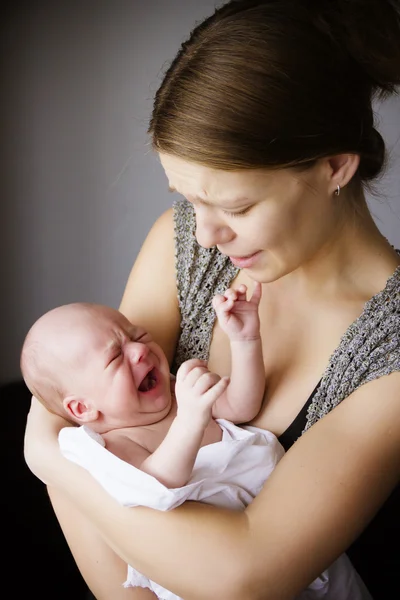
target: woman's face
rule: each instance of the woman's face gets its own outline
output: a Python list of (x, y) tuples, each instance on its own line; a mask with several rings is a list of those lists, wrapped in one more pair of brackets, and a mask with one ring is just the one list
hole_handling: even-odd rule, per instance
[(216, 170), (166, 154), (160, 154), (160, 159), (168, 179), (170, 188), (183, 196), (193, 205), (196, 216), (196, 236), (200, 245), (206, 248), (217, 246), (222, 253), (230, 257), (235, 265), (245, 269), (252, 278), (261, 282), (271, 282), (296, 269), (330, 247), (340, 226), (342, 210), (340, 210), (337, 196), (333, 195), (328, 159), (320, 161), (312, 168), (302, 173), (293, 169), (269, 170), (263, 169), (232, 171)]

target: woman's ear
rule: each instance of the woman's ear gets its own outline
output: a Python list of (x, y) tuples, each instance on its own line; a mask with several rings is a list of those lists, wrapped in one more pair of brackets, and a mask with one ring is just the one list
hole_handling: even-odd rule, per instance
[(64, 409), (70, 418), (76, 422), (81, 423), (91, 423), (97, 420), (99, 415), (99, 411), (92, 405), (90, 401), (85, 399), (74, 396), (68, 396), (63, 399), (63, 405)]
[(329, 191), (333, 194), (338, 188), (339, 185), (341, 189), (348, 184), (355, 174), (360, 163), (360, 156), (356, 154), (340, 154), (328, 158), (328, 172), (330, 188), (333, 188)]

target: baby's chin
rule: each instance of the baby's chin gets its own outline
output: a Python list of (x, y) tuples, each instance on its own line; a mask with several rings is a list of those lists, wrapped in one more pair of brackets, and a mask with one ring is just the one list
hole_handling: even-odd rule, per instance
[(169, 389), (161, 395), (155, 400), (154, 406), (157, 410), (153, 413), (155, 421), (153, 422), (157, 422), (167, 417), (170, 412), (173, 405), (173, 397)]
[(140, 415), (142, 423), (147, 425), (156, 423), (166, 418), (171, 411), (174, 403), (174, 396), (172, 395), (169, 386), (163, 390), (158, 390), (159, 393), (151, 398), (145, 397), (143, 401), (141, 397), (141, 404), (142, 410)]

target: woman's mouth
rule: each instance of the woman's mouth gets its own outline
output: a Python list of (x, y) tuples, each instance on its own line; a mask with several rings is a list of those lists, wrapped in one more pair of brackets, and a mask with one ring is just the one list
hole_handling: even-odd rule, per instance
[(158, 380), (155, 367), (149, 371), (140, 384), (138, 388), (139, 392), (145, 393), (150, 391), (155, 388), (158, 382)]
[(258, 251), (250, 255), (240, 257), (230, 256), (229, 257), (233, 265), (239, 268), (249, 268), (254, 265), (262, 251)]

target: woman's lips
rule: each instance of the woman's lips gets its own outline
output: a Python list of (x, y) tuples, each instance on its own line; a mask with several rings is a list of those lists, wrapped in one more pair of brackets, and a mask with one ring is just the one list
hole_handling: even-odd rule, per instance
[(261, 251), (258, 251), (254, 253), (253, 254), (241, 257), (239, 257), (229, 256), (230, 259), (233, 265), (239, 268), (248, 268), (252, 266), (256, 262)]

